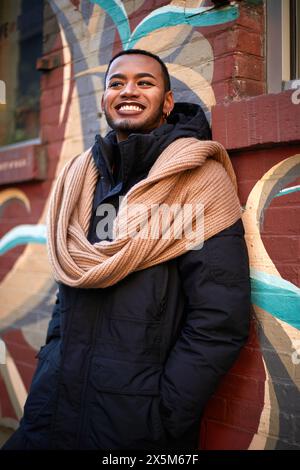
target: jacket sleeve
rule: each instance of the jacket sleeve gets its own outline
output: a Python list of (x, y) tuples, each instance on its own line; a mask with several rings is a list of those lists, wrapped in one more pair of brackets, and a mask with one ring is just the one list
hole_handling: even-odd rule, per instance
[(60, 308), (59, 289), (56, 294), (56, 299), (54, 307), (52, 312), (52, 316), (48, 326), (46, 337), (46, 341), (45, 344), (47, 344), (54, 338), (60, 338)]
[(248, 253), (244, 237), (244, 229), (241, 218), (235, 224), (205, 241), (201, 250), (191, 250), (178, 258), (178, 266), (185, 298), (185, 308), (183, 325), (175, 342), (167, 358), (161, 378), (160, 387), (161, 394), (160, 409), (163, 422), (167, 432), (174, 438), (178, 438), (194, 426), (200, 419), (207, 401), (214, 392), (221, 378), (231, 367), (237, 358), (240, 350), (247, 340), (250, 320), (251, 296)]

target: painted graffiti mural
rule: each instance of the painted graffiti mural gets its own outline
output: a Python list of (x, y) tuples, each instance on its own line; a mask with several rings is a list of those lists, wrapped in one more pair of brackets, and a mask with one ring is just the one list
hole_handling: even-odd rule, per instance
[[(259, 338), (264, 347), (262, 356), (266, 372), (264, 407), (260, 420), (259, 429), (258, 448), (273, 448), (267, 437), (270, 433), (270, 426), (278, 427), (279, 432), (286, 433), (286, 427), (289, 420), (284, 412), (287, 402), (296, 415), (299, 401), (299, 383), (297, 379), (299, 371), (300, 319), (300, 290), (298, 286), (282, 277), (265, 246), (262, 234), (262, 224), (268, 213), (268, 208), (276, 198), (283, 198), (295, 193), (295, 201), (299, 194), (300, 185), (289, 186), (299, 180), (300, 170), (300, 153), (283, 160), (272, 167), (254, 186), (248, 198), (243, 219), (247, 236), (247, 244), (250, 258), (251, 272), (252, 300), (259, 324)], [(289, 385), (283, 389), (276, 387), (276, 376)], [(293, 201), (292, 196), (289, 201)], [(285, 351), (290, 351), (289, 355)]]
[[(210, 2), (193, 0), (168, 2), (104, 0), (50, 0), (45, 2), (44, 27), (47, 34), (44, 55), (56, 55), (60, 66), (42, 76), (41, 116), (41, 139), (47, 143), (49, 163), (47, 181), (34, 185), (18, 185), (0, 190), (0, 221), (5, 221), (0, 234), (0, 258), (4, 265), (0, 288), (0, 372), (0, 425), (16, 428), (35, 367), (35, 355), (44, 340), (53, 305), (56, 288), (47, 259), (45, 221), (50, 191), (57, 175), (68, 160), (91, 146), (96, 133), (106, 134), (108, 128), (100, 107), (104, 75), (109, 59), (119, 50), (133, 48), (147, 49), (159, 55), (167, 64), (176, 101), (191, 101), (200, 104), (211, 121), (211, 107), (224, 97), (226, 80), (223, 76), (227, 67), (224, 35), (245, 18), (238, 2), (218, 9)], [(207, 406), (200, 431), (201, 449), (262, 449), (277, 448), (283, 440), (289, 442), (287, 402), (291, 413), (297, 414), (299, 398), (300, 326), (300, 288), (295, 280), (281, 274), (265, 244), (263, 223), (267, 218), (269, 208), (280, 200), (284, 210), (288, 210), (295, 198), (299, 198), (300, 154), (292, 154), (268, 166), (242, 201), (244, 211), (243, 216), (251, 267), (252, 298), (254, 315), (249, 341), (236, 364), (225, 378)], [(276, 386), (277, 368), (286, 384), (285, 394)], [(20, 223), (14, 224), (16, 211)], [(261, 349), (261, 343), (269, 347)]]

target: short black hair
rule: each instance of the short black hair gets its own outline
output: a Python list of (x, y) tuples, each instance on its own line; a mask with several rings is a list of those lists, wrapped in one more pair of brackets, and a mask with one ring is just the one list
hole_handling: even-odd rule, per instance
[(165, 64), (160, 58), (160, 57), (148, 51), (141, 49), (129, 49), (127, 50), (123, 50), (114, 55), (110, 61), (106, 70), (104, 80), (104, 87), (106, 90), (106, 81), (109, 70), (112, 63), (115, 59), (123, 55), (138, 54), (148, 56), (152, 58), (157, 61), (160, 65), (162, 70), (165, 87), (165, 91), (169, 91), (171, 90), (171, 86), (169, 73), (167, 68)]

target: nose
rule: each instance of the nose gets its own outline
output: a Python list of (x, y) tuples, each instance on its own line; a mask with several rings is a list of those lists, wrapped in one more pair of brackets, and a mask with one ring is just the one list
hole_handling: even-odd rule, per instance
[(136, 84), (132, 81), (128, 81), (121, 91), (120, 94), (122, 97), (129, 96), (138, 96), (139, 94), (139, 90)]

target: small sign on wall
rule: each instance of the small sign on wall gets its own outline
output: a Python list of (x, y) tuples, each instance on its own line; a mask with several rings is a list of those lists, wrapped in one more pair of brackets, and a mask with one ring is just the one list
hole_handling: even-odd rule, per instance
[(17, 145), (10, 148), (6, 147), (2, 149), (0, 147), (0, 185), (5, 185), (13, 183), (46, 179), (47, 173), (47, 160), (45, 147), (39, 144), (32, 144), (21, 146)]
[(2, 80), (0, 80), (0, 104), (6, 104), (6, 89), (5, 82)]

